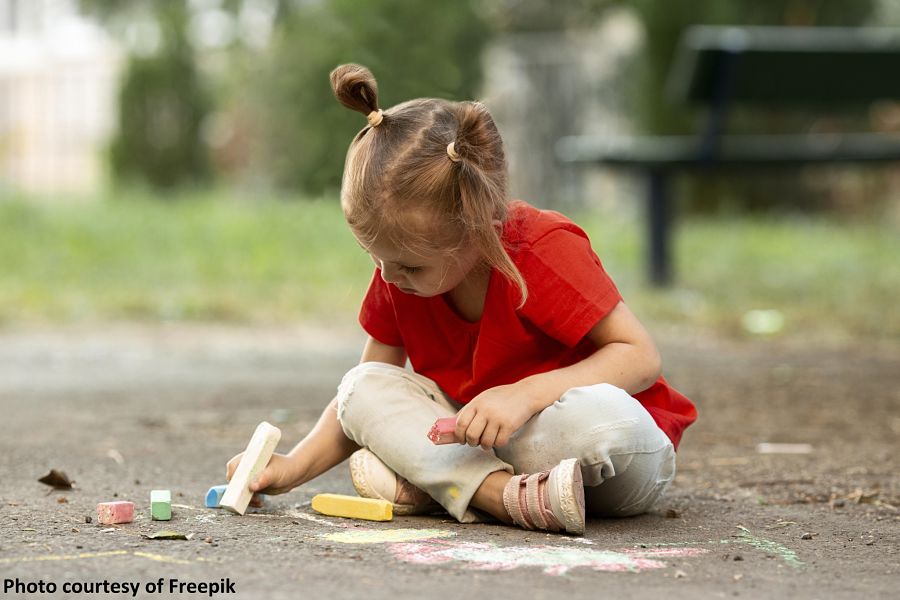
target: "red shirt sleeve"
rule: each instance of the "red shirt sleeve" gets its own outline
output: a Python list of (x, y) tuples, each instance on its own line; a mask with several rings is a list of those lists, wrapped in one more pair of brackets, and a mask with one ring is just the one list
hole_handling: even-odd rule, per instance
[(396, 314), (388, 285), (382, 278), (380, 270), (376, 268), (366, 294), (362, 303), (359, 315), (359, 321), (365, 331), (378, 341), (391, 346), (404, 346), (402, 337), (396, 319)]
[(622, 297), (591, 247), (589, 239), (580, 231), (559, 228), (551, 231), (533, 243), (530, 249), (524, 249), (518, 262), (528, 288), (528, 298), (522, 310), (523, 316), (551, 337), (570, 347), (577, 345), (591, 329), (615, 307)]

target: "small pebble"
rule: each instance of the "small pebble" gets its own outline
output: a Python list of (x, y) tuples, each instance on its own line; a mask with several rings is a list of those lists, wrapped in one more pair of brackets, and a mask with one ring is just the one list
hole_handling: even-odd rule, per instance
[(204, 542), (208, 544), (212, 544), (213, 543), (213, 539), (212, 537), (208, 537), (204, 539)]
[(742, 556), (740, 555), (735, 555), (733, 558), (734, 561), (742, 561), (744, 560)]
[(809, 540), (813, 539), (813, 534), (808, 532), (804, 533), (800, 536), (800, 539), (805, 540)]
[(87, 525), (88, 524), (92, 523), (92, 517), (90, 516), (85, 516), (84, 521)]

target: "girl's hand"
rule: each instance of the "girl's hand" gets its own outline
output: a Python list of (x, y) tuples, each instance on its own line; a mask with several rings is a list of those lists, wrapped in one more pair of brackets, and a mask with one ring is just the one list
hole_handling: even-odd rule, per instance
[[(263, 470), (249, 485), (251, 491), (269, 495), (274, 495), (286, 493), (298, 485), (295, 462), (288, 456), (275, 453)], [(243, 455), (240, 453), (227, 462), (227, 480), (230, 481)]]
[(502, 447), (506, 445), (511, 435), (524, 425), (535, 413), (533, 409), (534, 404), (521, 386), (513, 384), (499, 386), (486, 390), (477, 396), (460, 410), (457, 415), (456, 439), (460, 443), (465, 443), (471, 446), (479, 445), (485, 450), (495, 447)]

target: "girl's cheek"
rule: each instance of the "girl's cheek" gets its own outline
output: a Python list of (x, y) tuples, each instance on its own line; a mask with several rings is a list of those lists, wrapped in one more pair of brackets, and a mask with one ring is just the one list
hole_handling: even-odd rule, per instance
[(424, 293), (429, 293), (433, 290), (433, 286), (430, 280), (414, 277), (408, 277), (409, 286), (414, 288)]

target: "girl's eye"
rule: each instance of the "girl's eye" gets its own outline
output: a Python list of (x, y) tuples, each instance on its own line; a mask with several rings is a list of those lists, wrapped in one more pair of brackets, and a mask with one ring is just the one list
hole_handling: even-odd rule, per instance
[(410, 274), (418, 273), (421, 269), (421, 267), (410, 267), (401, 265), (399, 268), (402, 272)]

